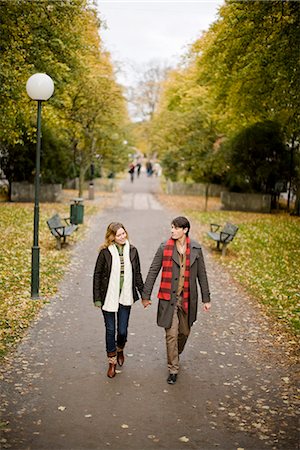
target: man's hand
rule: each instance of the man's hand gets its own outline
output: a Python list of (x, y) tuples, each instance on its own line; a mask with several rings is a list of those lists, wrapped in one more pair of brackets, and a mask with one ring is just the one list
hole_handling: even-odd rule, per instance
[(211, 303), (207, 302), (208, 303), (204, 303), (203, 305), (203, 309), (206, 313), (207, 312), (211, 309)]
[(151, 305), (152, 302), (150, 301), (152, 300), (142, 299), (142, 303), (144, 307), (145, 308), (146, 308)]

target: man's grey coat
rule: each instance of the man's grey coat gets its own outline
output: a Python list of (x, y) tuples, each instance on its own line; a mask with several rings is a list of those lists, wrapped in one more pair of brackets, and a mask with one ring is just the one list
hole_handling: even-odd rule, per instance
[[(197, 316), (198, 297), (197, 280), (198, 280), (200, 286), (202, 297), (202, 303), (210, 302), (210, 295), (207, 278), (203, 255), (201, 247), (199, 243), (191, 239), (190, 244), (190, 291), (188, 319), (190, 328), (196, 320)], [(159, 300), (157, 315), (157, 324), (162, 327), (167, 328), (171, 328), (173, 314), (176, 301), (176, 297), (180, 268), (179, 256), (175, 244), (172, 259), (173, 259), (171, 289), (171, 300)], [(163, 242), (159, 247), (154, 257), (147, 276), (143, 291), (142, 298), (150, 300), (154, 284), (159, 273), (162, 267), (163, 253), (166, 242)]]

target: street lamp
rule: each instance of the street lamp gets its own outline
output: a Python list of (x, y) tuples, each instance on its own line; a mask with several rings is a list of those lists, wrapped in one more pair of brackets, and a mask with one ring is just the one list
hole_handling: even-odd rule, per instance
[(31, 280), (31, 297), (36, 299), (39, 298), (39, 257), (40, 251), (38, 242), (39, 228), (39, 203), (40, 181), (40, 160), (41, 138), (41, 119), (42, 101), (48, 100), (52, 95), (54, 91), (54, 84), (52, 79), (47, 75), (43, 73), (36, 73), (28, 79), (26, 86), (26, 90), (29, 97), (38, 102), (37, 121), (37, 134), (36, 157), (35, 186), (34, 220), (34, 231), (32, 253)]

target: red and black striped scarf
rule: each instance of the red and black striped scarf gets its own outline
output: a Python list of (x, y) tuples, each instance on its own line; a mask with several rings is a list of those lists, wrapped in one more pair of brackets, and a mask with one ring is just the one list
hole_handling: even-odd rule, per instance
[[(169, 239), (166, 244), (164, 248), (163, 254), (162, 269), (162, 274), (159, 292), (158, 293), (158, 298), (164, 300), (171, 300), (171, 289), (172, 273), (173, 261), (172, 257), (175, 243), (175, 239)], [(190, 239), (188, 236), (186, 239), (186, 264), (184, 278), (183, 300), (182, 305), (184, 310), (188, 313), (189, 289), (190, 265)]]

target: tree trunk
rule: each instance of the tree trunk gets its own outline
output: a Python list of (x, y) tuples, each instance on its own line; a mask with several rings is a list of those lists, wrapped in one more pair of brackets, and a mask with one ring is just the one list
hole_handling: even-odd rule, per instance
[(206, 213), (208, 204), (209, 192), (209, 188), (210, 184), (208, 183), (207, 182), (205, 189), (205, 205), (204, 210)]
[(295, 206), (293, 213), (293, 215), (300, 216), (300, 182), (297, 189), (296, 197)]
[(85, 167), (84, 169), (83, 164), (81, 164), (79, 170), (79, 190), (78, 195), (81, 199), (83, 196), (84, 181), (85, 171)]
[(292, 188), (292, 184), (294, 167), (294, 137), (292, 137), (292, 141), (290, 155), (290, 160), (289, 179), (288, 195), (287, 204), (287, 209), (289, 212), (290, 208), (290, 204)]

